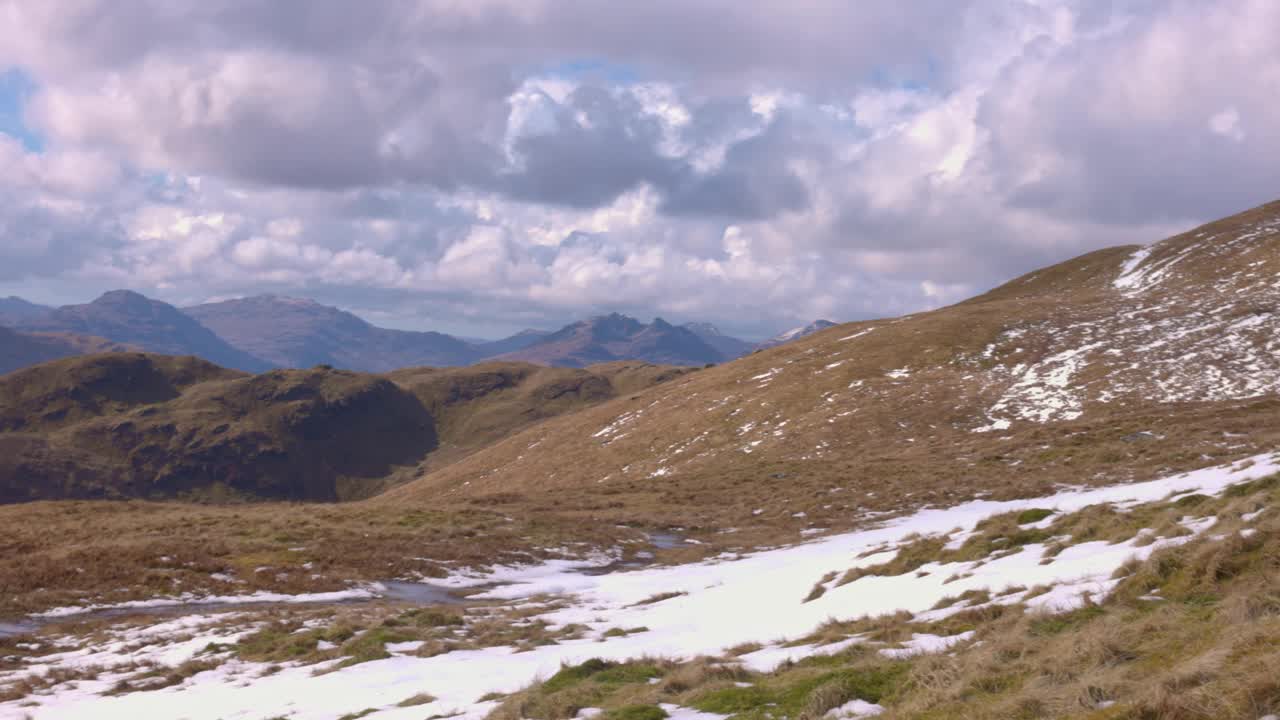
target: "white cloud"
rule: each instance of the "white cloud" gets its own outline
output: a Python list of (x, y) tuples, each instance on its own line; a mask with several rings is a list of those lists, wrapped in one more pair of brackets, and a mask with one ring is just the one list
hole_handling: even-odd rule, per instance
[(1229, 107), (1210, 116), (1208, 124), (1211, 131), (1216, 134), (1237, 142), (1244, 140), (1245, 134), (1241, 126), (1239, 112), (1233, 107)]

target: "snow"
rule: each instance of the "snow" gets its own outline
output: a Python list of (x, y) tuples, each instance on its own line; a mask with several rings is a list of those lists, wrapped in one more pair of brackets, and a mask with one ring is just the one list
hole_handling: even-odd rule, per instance
[(714, 713), (704, 712), (667, 703), (663, 703), (658, 706), (667, 713), (670, 720), (722, 720), (729, 716)]
[[(1028, 599), (1025, 592), (1008, 593), (991, 602), (1021, 602), (1050, 611), (1077, 606), (1087, 593), (1100, 600), (1118, 583), (1110, 575), (1130, 557), (1142, 557), (1167, 543), (1186, 542), (1186, 536), (1148, 544), (1091, 542), (1070, 546), (1044, 563), (1044, 546), (1028, 545), (1013, 554), (979, 563), (933, 563), (901, 576), (868, 576), (834, 588), (810, 602), (802, 602), (813, 584), (828, 573), (884, 561), (886, 553), (866, 554), (901, 544), (912, 534), (969, 533), (985, 517), (1035, 507), (1065, 513), (1102, 503), (1126, 505), (1158, 501), (1180, 492), (1218, 493), (1228, 486), (1279, 471), (1280, 461), (1269, 453), (1229, 466), (1215, 467), (1148, 482), (1091, 489), (1067, 489), (1049, 497), (1004, 501), (976, 500), (947, 509), (931, 508), (861, 531), (832, 535), (791, 546), (693, 563), (590, 576), (582, 571), (609, 561), (607, 555), (455, 575), (440, 584), (457, 587), (502, 581), (481, 596), (495, 600), (517, 601), (541, 594), (566, 595), (565, 602), (535, 618), (553, 625), (579, 623), (589, 628), (584, 637), (520, 652), (508, 647), (461, 650), (425, 658), (401, 655), (344, 668), (287, 665), (274, 674), (262, 675), (264, 665), (233, 660), (171, 688), (104, 697), (114, 679), (108, 672), (100, 681), (58, 686), (53, 694), (32, 695), (39, 705), (0, 704), (0, 716), (29, 714), (36, 720), (91, 717), (97, 718), (180, 717), (196, 720), (264, 718), (282, 714), (294, 720), (317, 720), (376, 707), (375, 720), (453, 714), (479, 720), (496, 705), (478, 699), (490, 692), (509, 693), (555, 673), (563, 663), (577, 664), (594, 657), (617, 660), (646, 656), (680, 658), (721, 654), (728, 648), (754, 641), (764, 648), (741, 659), (764, 672), (791, 658), (834, 652), (862, 640), (852, 637), (830, 645), (784, 647), (784, 638), (803, 638), (827, 622), (906, 611), (923, 621), (943, 614), (929, 610), (941, 600), (971, 590), (1000, 591), (1013, 585), (1052, 585), (1050, 592)], [(111, 665), (106, 655), (128, 660), (132, 651), (179, 663), (224, 631), (164, 645), (175, 630), (162, 623), (142, 631), (162, 644), (136, 652), (127, 648), (141, 636), (103, 645), (67, 661)], [(898, 652), (941, 652), (970, 637), (917, 635)], [(424, 691), (438, 699), (407, 713), (395, 703)], [(604, 639), (600, 636), (612, 627), (647, 627), (648, 631)], [(686, 592), (661, 603), (636, 605), (657, 592)], [(682, 720), (709, 720), (689, 714)]]
[(973, 631), (968, 631), (951, 636), (941, 636), (924, 633), (915, 633), (911, 640), (901, 643), (905, 647), (880, 649), (880, 654), (892, 658), (903, 658), (921, 654), (942, 652), (958, 644), (969, 640), (974, 635)]
[(862, 642), (862, 637), (855, 637), (823, 645), (815, 645), (805, 644), (789, 646), (776, 646), (768, 647), (743, 655), (738, 658), (746, 668), (760, 672), (767, 672), (787, 662), (798, 661), (806, 657), (835, 655), (854, 645)]
[(857, 718), (874, 716), (883, 713), (885, 709), (879, 705), (858, 699), (854, 699), (838, 707), (829, 710), (824, 717), (834, 720), (841, 720), (845, 718)]
[(997, 419), (991, 421), (989, 424), (976, 428), (971, 432), (981, 433), (1004, 430), (1008, 429), (1011, 425), (1011, 421), (1007, 419)]
[[(1088, 353), (1102, 346), (1103, 342), (1095, 342), (1079, 347), (1061, 351), (1021, 370), (1020, 375), (999, 401), (986, 412), (989, 417), (1012, 414), (1019, 418), (1042, 423), (1054, 420), (1070, 420), (1078, 418), (1083, 412), (1078, 385), (1072, 382), (1072, 378), (1084, 365)], [(976, 431), (980, 432), (1007, 428), (1010, 422), (1002, 417)]]
[(846, 341), (853, 340), (866, 335), (876, 329), (875, 327), (871, 327), (866, 329), (841, 338), (837, 341)]
[(1121, 290), (1130, 290), (1141, 289), (1145, 271), (1138, 269), (1146, 259), (1151, 255), (1153, 248), (1148, 246), (1135, 251), (1124, 263), (1118, 276), (1112, 283), (1115, 288)]

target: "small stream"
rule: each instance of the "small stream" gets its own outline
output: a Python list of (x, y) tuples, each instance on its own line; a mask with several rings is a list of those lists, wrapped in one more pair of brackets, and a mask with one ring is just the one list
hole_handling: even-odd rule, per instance
[[(642, 551), (634, 554), (634, 560), (617, 560), (607, 565), (583, 568), (580, 572), (585, 575), (596, 576), (648, 567), (654, 559), (654, 554), (647, 551)], [(688, 546), (686, 540), (675, 533), (658, 531), (647, 533), (648, 545), (657, 550), (669, 550)]]
[[(178, 617), (215, 612), (249, 611), (269, 609), (286, 605), (336, 606), (389, 601), (423, 606), (467, 603), (467, 596), (454, 589), (429, 583), (387, 580), (379, 583), (386, 588), (378, 596), (339, 600), (293, 601), (286, 603), (271, 601), (242, 601), (178, 602), (142, 607), (103, 608), (74, 614), (48, 618), (30, 617), (17, 620), (0, 620), (0, 639), (18, 637), (33, 633), (47, 625), (110, 618), (147, 616)], [(639, 552), (635, 560), (614, 562), (607, 565), (581, 570), (586, 575), (600, 575), (646, 567), (653, 558), (652, 553)], [(687, 546), (685, 540), (676, 534), (668, 532), (653, 532), (648, 534), (649, 544), (659, 551)], [(483, 588), (475, 587), (467, 590), (473, 592)]]
[(265, 601), (195, 601), (137, 607), (104, 608), (54, 617), (30, 617), (18, 620), (0, 620), (0, 639), (18, 637), (33, 633), (48, 625), (111, 618), (148, 616), (167, 617), (180, 617), (200, 614), (271, 609), (286, 605), (313, 606), (337, 606), (390, 601), (423, 606), (466, 603), (466, 597), (449, 588), (434, 584), (402, 581), (381, 581), (385, 589), (376, 597), (363, 597), (341, 600), (291, 601), (287, 602)]
[(39, 628), (39, 624), (31, 621), (24, 620), (13, 622), (6, 621), (0, 623), (0, 639), (20, 636), (28, 634)]

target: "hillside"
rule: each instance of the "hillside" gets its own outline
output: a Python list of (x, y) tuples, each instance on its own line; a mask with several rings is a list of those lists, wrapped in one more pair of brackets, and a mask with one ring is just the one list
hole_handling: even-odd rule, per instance
[(462, 341), (442, 333), (402, 331), (376, 327), (350, 313), (309, 300), (268, 295), (257, 296), (184, 308), (183, 312), (194, 318), (241, 351), (266, 360), (279, 367), (310, 367), (324, 364), (344, 369), (381, 372), (407, 367), (466, 365), (479, 359), (485, 354)]
[(66, 333), (100, 337), (119, 343), (131, 345), (146, 351), (172, 355), (196, 355), (216, 364), (250, 372), (267, 370), (271, 365), (226, 343), (209, 329), (171, 305), (145, 297), (135, 292), (119, 290), (106, 293), (90, 303), (60, 307), (45, 314), (23, 320), (17, 328), (24, 331)]
[(624, 315), (615, 313), (574, 323), (544, 337), (521, 350), (503, 355), (498, 358), (562, 367), (584, 367), (592, 364), (628, 360), (638, 360), (655, 364), (691, 366), (715, 363), (724, 359), (720, 353), (687, 328), (672, 325), (659, 318), (647, 325)]
[(5, 327), (0, 327), (0, 375), (25, 367), (55, 359), (81, 354), (126, 351), (138, 349), (128, 345), (112, 342), (101, 338), (64, 333), (27, 333), (15, 331)]
[(70, 358), (17, 371), (0, 379), (0, 503), (51, 498), (109, 498), (300, 499), (323, 501), (363, 497), (445, 464), (539, 421), (670, 379), (680, 371), (638, 364), (594, 370), (553, 369), (510, 363), (444, 370), (418, 367), (383, 377), (330, 369), (278, 370), (252, 377), (195, 358), (119, 353)]
[(1142, 479), (1279, 445), (1280, 340), (1276, 334), (1280, 263), (1280, 203), (1273, 203), (1143, 248), (1112, 248), (1029, 274), (970, 301), (929, 313), (844, 325), (655, 388), (636, 399), (622, 399), (546, 423), (378, 500), (408, 504), (445, 493), (482, 502), (489, 498), (581, 509), (593, 517), (696, 527), (734, 527), (771, 534), (847, 526), (870, 513), (961, 501), (979, 492), (1002, 498), (1047, 492), (1059, 484)]

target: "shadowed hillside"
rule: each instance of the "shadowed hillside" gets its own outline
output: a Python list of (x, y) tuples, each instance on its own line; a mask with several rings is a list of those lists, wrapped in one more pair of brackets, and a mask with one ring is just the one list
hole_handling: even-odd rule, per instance
[(633, 363), (605, 367), (598, 371), (543, 368), (526, 364), (504, 363), (453, 369), (415, 368), (385, 377), (324, 368), (273, 371), (255, 376), (224, 369), (197, 358), (123, 353), (70, 358), (21, 370), (0, 379), (0, 502), (49, 498), (151, 498), (340, 500), (363, 497), (441, 466), (541, 420), (585, 407), (678, 375), (681, 371)]

